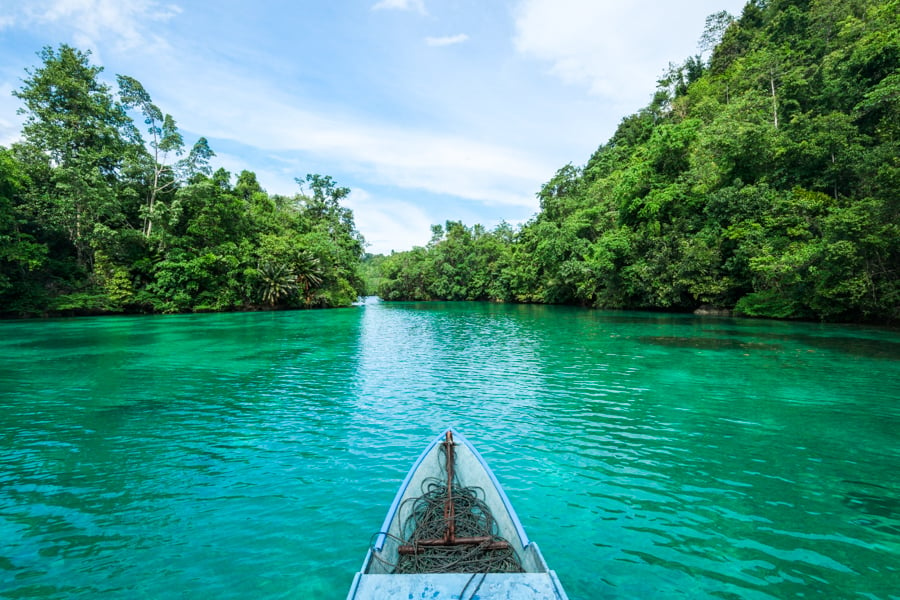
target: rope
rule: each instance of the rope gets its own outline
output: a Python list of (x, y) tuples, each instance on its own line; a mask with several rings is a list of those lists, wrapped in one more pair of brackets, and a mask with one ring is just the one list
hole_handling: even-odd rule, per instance
[[(510, 545), (496, 534), (496, 523), (487, 504), (478, 496), (484, 493), (480, 488), (461, 486), (455, 479), (448, 485), (444, 468), (444, 481), (432, 477), (422, 484), (422, 496), (406, 500), (400, 511), (402, 515), (407, 502), (411, 504), (410, 515), (403, 524), (401, 531), (410, 532), (403, 545), (413, 548), (413, 552), (400, 555), (398, 562), (394, 567), (394, 573), (501, 573), (522, 572), (521, 563)], [(452, 538), (461, 540), (475, 538), (481, 539), (478, 543), (464, 543), (434, 544), (435, 540), (447, 539), (448, 535)], [(446, 510), (451, 503), (452, 509)]]

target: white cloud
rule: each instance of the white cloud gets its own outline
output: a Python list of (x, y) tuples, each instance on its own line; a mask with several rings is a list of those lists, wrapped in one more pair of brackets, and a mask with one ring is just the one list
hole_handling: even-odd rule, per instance
[[(231, 140), (270, 153), (304, 153), (365, 177), (377, 185), (393, 185), (464, 198), (491, 205), (534, 206), (534, 192), (553, 172), (558, 165), (549, 165), (515, 148), (479, 141), (473, 138), (342, 115), (333, 107), (319, 109), (300, 106), (297, 99), (287, 96), (264, 82), (244, 78), (223, 68), (209, 65), (183, 73), (175, 67), (166, 73), (167, 87), (176, 95), (156, 99), (167, 111), (185, 117), (178, 122), (185, 130), (200, 132), (207, 137)], [(220, 102), (210, 103), (208, 98), (221, 98)]]
[(381, 0), (372, 7), (372, 10), (407, 10), (419, 12), (421, 14), (426, 14), (424, 0)]
[(38, 0), (19, 7), (19, 20), (26, 26), (36, 25), (43, 28), (55, 24), (71, 29), (74, 42), (79, 46), (96, 50), (102, 41), (111, 40), (116, 50), (124, 50), (148, 44), (164, 45), (163, 39), (151, 32), (148, 24), (167, 20), (181, 13), (181, 8), (174, 4), (161, 4), (155, 0), (130, 0), (126, 2), (119, 0)]
[(452, 45), (466, 42), (469, 38), (468, 34), (461, 33), (453, 36), (435, 37), (427, 37), (425, 40), (427, 45), (436, 47)]
[(722, 4), (732, 4), (738, 10), (744, 0), (696, 0), (690, 3), (662, 2), (655, 0), (633, 0), (629, 2), (615, 2), (591, 0), (522, 0), (515, 12), (515, 47), (521, 53), (549, 63), (551, 73), (566, 83), (586, 87), (591, 94), (616, 100), (618, 105), (630, 112), (645, 104), (669, 62), (679, 62), (698, 52), (696, 45), (708, 14), (722, 10)]
[(420, 207), (408, 202), (394, 201), (380, 197), (376, 200), (366, 190), (357, 188), (352, 191), (345, 203), (354, 212), (354, 221), (366, 240), (368, 252), (375, 254), (388, 254), (393, 250), (407, 250), (414, 246), (424, 246), (430, 238), (430, 227), (433, 221)]
[(6, 83), (0, 83), (0, 146), (7, 147), (14, 142), (20, 140), (20, 133), (24, 120), (23, 116), (18, 114), (17, 111), (21, 105), (21, 100), (12, 96), (13, 86)]

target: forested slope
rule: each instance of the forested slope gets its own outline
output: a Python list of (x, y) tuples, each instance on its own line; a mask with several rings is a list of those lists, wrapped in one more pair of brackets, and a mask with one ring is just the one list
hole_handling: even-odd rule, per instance
[(225, 170), (212, 171), (208, 162), (215, 155), (203, 137), (187, 149), (172, 116), (163, 113), (136, 79), (118, 75), (116, 94), (100, 78), (101, 68), (90, 64), (89, 55), (65, 45), (41, 51), (42, 65), (28, 72), (18, 96), (26, 119), (21, 142), (0, 150), (0, 316), (117, 312), (175, 312), (256, 308), (349, 305), (363, 289), (358, 269), (364, 245), (350, 211), (339, 203), (349, 192), (327, 176), (309, 175), (298, 181), (303, 192), (290, 197), (266, 194), (253, 172), (243, 171), (235, 179)]
[(774, 317), (893, 322), (900, 316), (900, 0), (752, 0), (737, 19), (723, 12), (709, 17), (704, 40), (713, 51), (670, 66), (648, 106), (622, 120), (615, 134), (582, 166), (565, 165), (539, 192), (540, 212), (519, 229), (504, 224), (492, 231), (455, 222), (433, 228), (434, 236), (428, 246), (382, 258), (380, 294), (386, 299), (460, 299), (579, 304), (588, 306), (689, 310), (704, 304), (736, 309), (739, 314)]

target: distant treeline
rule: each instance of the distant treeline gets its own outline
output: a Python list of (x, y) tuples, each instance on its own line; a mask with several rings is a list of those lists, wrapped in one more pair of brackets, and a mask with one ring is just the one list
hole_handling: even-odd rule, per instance
[(289, 197), (266, 194), (253, 172), (243, 171), (235, 179), (223, 169), (213, 172), (208, 161), (215, 155), (204, 138), (187, 148), (173, 118), (159, 110), (138, 80), (118, 75), (116, 94), (98, 78), (102, 69), (91, 64), (88, 54), (66, 45), (41, 51), (42, 65), (28, 72), (23, 87), (13, 94), (22, 101), (25, 118), (21, 141), (0, 150), (0, 315), (213, 311), (269, 307), (341, 306), (351, 304), (363, 288), (358, 272), (363, 243), (350, 211), (339, 203), (349, 192), (327, 176), (309, 175), (299, 182), (302, 193)]
[(518, 229), (504, 224), (493, 230), (451, 222), (435, 227), (428, 246), (371, 259), (368, 268), (377, 282), (375, 291), (385, 299), (454, 299), (577, 304), (588, 306), (688, 310), (707, 304), (754, 316), (897, 322), (900, 308), (900, 0), (752, 0), (737, 19), (724, 12), (709, 16), (702, 42), (711, 53), (671, 65), (647, 107), (623, 119), (614, 135), (581, 167), (566, 165), (539, 191), (540, 213)]

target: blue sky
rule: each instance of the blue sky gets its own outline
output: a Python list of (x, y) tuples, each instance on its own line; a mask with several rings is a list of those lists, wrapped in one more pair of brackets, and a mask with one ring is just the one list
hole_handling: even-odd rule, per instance
[(708, 14), (724, 10), (739, 16), (744, 0), (630, 0), (256, 0), (0, 0), (0, 146), (18, 138), (22, 120), (12, 91), (21, 87), (26, 68), (39, 65), (39, 49), (64, 43), (92, 52), (93, 62), (104, 67), (103, 77), (113, 84), (116, 73), (139, 79), (160, 108), (174, 117), (189, 145), (204, 135), (217, 155), (214, 164), (235, 173), (251, 169), (269, 193), (293, 194), (299, 189), (293, 179), (313, 172), (330, 176), (353, 191), (347, 201), (372, 253), (385, 253), (427, 243), (431, 225), (453, 220), (492, 227), (502, 220), (518, 225), (538, 212), (537, 191), (564, 164), (582, 165), (614, 131), (619, 121), (647, 104), (666, 65), (694, 54)]

